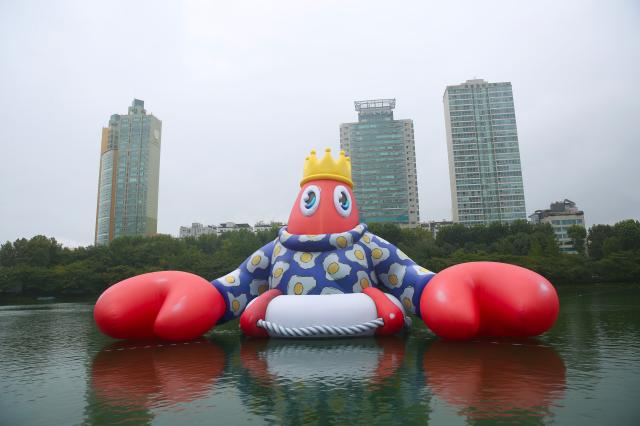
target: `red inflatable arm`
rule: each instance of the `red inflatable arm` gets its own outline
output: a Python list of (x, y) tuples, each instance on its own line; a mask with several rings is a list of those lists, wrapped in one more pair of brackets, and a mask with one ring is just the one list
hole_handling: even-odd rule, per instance
[(404, 323), (404, 315), (402, 310), (392, 302), (383, 292), (376, 288), (372, 287), (363, 288), (363, 292), (374, 301), (376, 308), (378, 317), (383, 319), (384, 325), (376, 330), (376, 335), (392, 335), (402, 330)]
[(553, 286), (543, 276), (524, 268), (509, 264), (490, 262), (471, 262), (453, 266), (440, 272), (428, 283), (421, 297), (420, 305), (422, 317), (429, 328), (438, 336), (450, 339), (467, 339), (477, 337), (517, 337), (536, 336), (548, 330), (554, 324), (559, 312), (559, 303), (557, 294)]
[(197, 275), (176, 271), (163, 271), (139, 275), (120, 282), (107, 289), (97, 301), (94, 310), (94, 319), (102, 332), (112, 337), (120, 339), (161, 339), (177, 341), (190, 340), (200, 336), (214, 326), (225, 311), (226, 305), (222, 296), (212, 284)]
[(257, 321), (265, 319), (268, 305), (273, 298), (282, 295), (282, 291), (275, 289), (270, 289), (259, 296), (249, 304), (240, 317), (240, 327), (245, 335), (255, 337), (269, 337), (269, 336), (266, 330), (257, 326)]

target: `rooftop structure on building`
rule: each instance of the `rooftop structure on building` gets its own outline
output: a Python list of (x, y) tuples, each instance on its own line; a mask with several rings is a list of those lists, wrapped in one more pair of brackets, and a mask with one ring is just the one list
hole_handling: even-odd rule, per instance
[(413, 121), (409, 119), (395, 120), (393, 114), (396, 103), (395, 99), (373, 99), (353, 102), (358, 113), (358, 122), (340, 124), (340, 146), (351, 159), (354, 190), (360, 213), (360, 221), (369, 223), (378, 222), (395, 223), (401, 225), (416, 226), (419, 221), (419, 206), (417, 184), (414, 131)]
[(378, 99), (374, 100), (354, 101), (355, 109), (359, 114), (360, 117), (361, 113), (363, 116), (381, 114), (386, 115), (388, 111), (392, 111), (395, 107), (396, 101), (395, 99)]

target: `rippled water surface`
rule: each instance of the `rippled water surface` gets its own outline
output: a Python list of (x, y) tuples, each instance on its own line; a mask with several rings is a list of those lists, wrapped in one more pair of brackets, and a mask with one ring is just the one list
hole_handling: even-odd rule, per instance
[(308, 424), (490, 424), (495, 423), (640, 425), (640, 285), (561, 286), (561, 316), (552, 331), (534, 340), (519, 341), (487, 340), (460, 343), (439, 341), (417, 320), (409, 335), (391, 339), (355, 339), (348, 341), (275, 341), (243, 339), (233, 323), (199, 341), (182, 344), (155, 342), (121, 343), (100, 335), (92, 321), (91, 304), (60, 304), (0, 306), (0, 425), (104, 424), (109, 423), (132, 424)]

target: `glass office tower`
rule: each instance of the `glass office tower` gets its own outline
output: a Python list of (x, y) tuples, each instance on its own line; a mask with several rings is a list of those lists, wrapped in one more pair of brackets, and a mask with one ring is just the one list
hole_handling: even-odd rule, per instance
[(145, 111), (143, 101), (134, 98), (127, 115), (112, 114), (108, 127), (102, 129), (100, 166), (95, 235), (95, 244), (106, 244), (114, 238), (125, 235), (154, 235), (157, 231), (158, 189), (159, 181), (159, 167), (161, 139), (161, 121)]
[(355, 108), (358, 113), (358, 122), (340, 124), (340, 145), (347, 155), (351, 157), (354, 191), (360, 211), (360, 220), (364, 222), (386, 222), (416, 226), (419, 221), (419, 215), (415, 152), (414, 129), (412, 120), (394, 120), (393, 113), (395, 106), (395, 99), (381, 99), (377, 100), (355, 101)]
[(447, 86), (443, 100), (444, 104), (451, 191), (453, 221), (467, 225), (484, 224), (496, 221), (509, 222), (516, 220), (526, 220), (526, 215), (520, 157), (511, 82), (491, 83), (478, 79), (468, 81), (459, 85)]

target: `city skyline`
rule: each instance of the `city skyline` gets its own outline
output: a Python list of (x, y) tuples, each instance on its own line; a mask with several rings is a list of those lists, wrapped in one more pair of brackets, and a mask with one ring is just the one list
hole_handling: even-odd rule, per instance
[[(158, 232), (172, 234), (182, 224), (198, 221), (212, 223), (286, 219), (295, 199), (304, 159), (310, 149), (337, 148), (339, 136), (336, 124), (353, 121), (353, 99), (399, 98), (396, 115), (414, 120), (420, 221), (451, 218), (451, 204), (442, 102), (443, 88), (476, 77), (491, 81), (512, 81), (517, 115), (527, 213), (555, 199), (574, 199), (588, 214), (587, 223), (611, 223), (640, 214), (636, 159), (640, 154), (640, 130), (633, 124), (640, 111), (635, 99), (640, 93), (636, 80), (640, 70), (640, 10), (634, 2), (616, 1), (603, 6), (578, 1), (513, 4), (499, 2), (435, 5), (408, 2), (405, 7), (390, 9), (384, 2), (258, 3), (208, 4), (204, 2), (188, 2), (157, 8), (148, 3), (126, 4), (127, 15), (119, 8), (64, 1), (36, 6), (29, 1), (0, 5), (0, 55), (3, 65), (0, 72), (0, 145), (3, 153), (0, 163), (0, 242), (40, 234), (54, 237), (66, 245), (90, 245), (94, 238), (99, 129), (110, 114), (134, 97), (147, 101), (150, 111), (163, 119), (163, 145), (161, 165)], [(144, 48), (134, 50), (131, 40), (143, 41)], [(387, 31), (367, 33), (376, 24)], [(470, 39), (482, 49), (467, 47)]]

